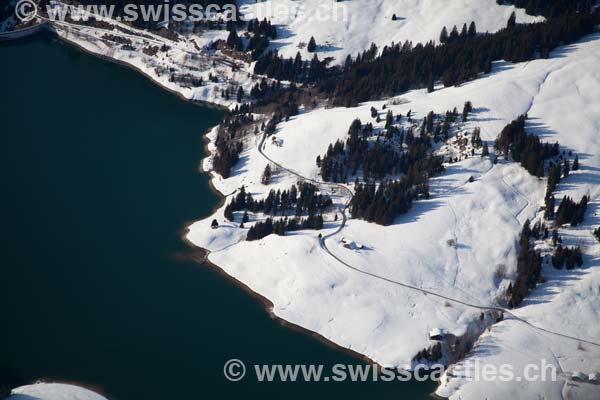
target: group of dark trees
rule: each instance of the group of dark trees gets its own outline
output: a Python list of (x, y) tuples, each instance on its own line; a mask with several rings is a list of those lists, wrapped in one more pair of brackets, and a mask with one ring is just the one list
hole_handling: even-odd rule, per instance
[(397, 180), (384, 181), (379, 184), (371, 183), (360, 183), (355, 186), (355, 193), (350, 203), (350, 213), (353, 218), (359, 218), (382, 225), (387, 225), (391, 224), (396, 216), (407, 212), (410, 208), (414, 199), (421, 195), (425, 197), (429, 197), (428, 178), (426, 174), (416, 169), (413, 177), (403, 176)]
[(335, 71), (327, 67), (331, 61), (331, 57), (320, 60), (316, 52), (310, 61), (303, 60), (299, 51), (294, 58), (284, 58), (275, 50), (270, 50), (260, 57), (255, 65), (254, 74), (265, 75), (278, 80), (286, 80), (298, 82), (315, 82), (323, 80), (325, 77), (332, 76)]
[(547, 58), (551, 50), (562, 44), (572, 43), (582, 36), (593, 32), (595, 25), (600, 21), (600, 11), (592, 12), (566, 13), (541, 23), (524, 25), (520, 24), (510, 24), (505, 28), (495, 33), (487, 34), (469, 35), (467, 30), (464, 35), (451, 33), (445, 43), (438, 45), (432, 42), (414, 45), (410, 42), (383, 47), (380, 55), (376, 57), (377, 48), (372, 48), (359, 55), (354, 59), (349, 58), (340, 77), (336, 77), (334, 82), (321, 82), (321, 88), (326, 91), (333, 89), (333, 104), (339, 106), (353, 106), (361, 102), (395, 94), (414, 88), (433, 87), (433, 82), (440, 80), (446, 86), (453, 86), (475, 78), (482, 72), (487, 73), (491, 71), (492, 61), (503, 60), (518, 62), (532, 60), (538, 55), (543, 58)]
[(556, 212), (556, 225), (560, 226), (566, 223), (570, 223), (572, 227), (573, 226), (577, 226), (583, 222), (589, 199), (589, 196), (584, 195), (579, 203), (574, 202), (570, 197), (566, 196), (563, 198)]
[[(330, 145), (326, 154), (316, 159), (323, 180), (337, 182), (346, 181), (350, 175), (356, 175), (361, 169), (364, 184), (356, 180), (355, 193), (349, 205), (351, 216), (384, 225), (390, 224), (396, 216), (406, 212), (410, 209), (413, 200), (420, 196), (429, 197), (428, 180), (430, 176), (443, 171), (443, 157), (431, 155), (432, 138), (436, 130), (434, 124), (435, 114), (431, 113), (425, 118), (419, 135), (414, 135), (412, 126), (406, 130), (395, 127), (393, 123), (401, 119), (401, 115), (395, 116), (388, 110), (385, 133), (378, 134), (375, 141), (369, 140), (374, 135), (372, 123), (364, 125), (357, 119), (352, 122), (348, 132), (348, 137), (345, 143), (340, 140)], [(402, 177), (396, 180), (382, 180), (387, 176), (403, 173)]]
[(443, 123), (434, 124), (436, 116), (432, 111), (424, 119), (420, 131), (416, 134), (412, 126), (407, 129), (395, 127), (392, 122), (401, 120), (401, 115), (394, 116), (389, 110), (386, 117), (386, 128), (383, 133), (378, 134), (375, 141), (369, 140), (373, 135), (373, 127), (371, 123), (363, 125), (359, 119), (353, 121), (348, 131), (348, 137), (345, 143), (341, 140), (329, 145), (327, 152), (323, 157), (318, 157), (316, 161), (321, 173), (322, 178), (326, 181), (339, 182), (346, 181), (349, 176), (356, 175), (360, 168), (364, 181), (380, 180), (387, 176), (402, 173), (410, 176), (414, 176), (420, 173), (433, 174), (439, 172), (443, 169), (441, 165), (443, 160), (439, 157), (433, 157), (429, 155), (432, 144), (432, 140), (443, 135), (447, 137), (450, 125), (456, 117), (451, 112), (447, 113)]
[(245, 125), (253, 120), (252, 113), (240, 112), (238, 108), (238, 112), (229, 114), (218, 127), (217, 136), (215, 140), (216, 152), (213, 161), (213, 169), (225, 178), (229, 178), (231, 168), (236, 164), (239, 159), (239, 155), (243, 149), (242, 138), (245, 132), (239, 132)]
[(558, 269), (562, 269), (566, 265), (567, 270), (572, 270), (577, 266), (581, 267), (583, 264), (583, 257), (581, 249), (579, 246), (575, 247), (563, 247), (560, 243), (556, 248), (554, 253), (552, 257), (552, 265)]
[(455, 25), (449, 34), (445, 26), (443, 28), (440, 34), (439, 43), (444, 44), (449, 43), (460, 40), (464, 40), (468, 38), (475, 38), (477, 35), (476, 25), (474, 21), (472, 21), (467, 29), (466, 22), (463, 26), (459, 34), (458, 27)]
[(519, 242), (519, 253), (517, 259), (517, 270), (515, 282), (510, 284), (507, 290), (508, 307), (511, 308), (518, 306), (523, 300), (529, 291), (535, 287), (540, 278), (542, 265), (542, 259), (538, 251), (535, 250), (530, 242), (531, 237), (539, 237), (541, 228), (537, 227), (532, 231), (529, 220), (527, 220), (521, 232)]
[(413, 361), (419, 362), (419, 361), (424, 359), (430, 362), (436, 362), (440, 360), (442, 356), (442, 347), (440, 342), (438, 342), (429, 348), (425, 348), (420, 351), (414, 356)]
[(233, 23), (228, 24), (229, 35), (226, 41), (227, 48), (242, 52), (251, 52), (252, 60), (258, 60), (270, 43), (269, 39), (276, 39), (277, 35), (276, 27), (269, 22), (266, 18), (261, 21), (257, 19), (248, 21), (247, 26), (247, 30), (250, 36), (247, 46), (245, 48), (242, 39), (238, 34), (237, 30), (237, 26)]
[[(549, 17), (546, 21), (534, 24), (517, 24), (514, 13), (507, 23), (507, 27), (495, 33), (478, 34), (475, 23), (463, 24), (461, 31), (455, 26), (449, 33), (445, 26), (440, 35), (439, 45), (433, 42), (414, 45), (409, 41), (384, 47), (378, 56), (379, 50), (374, 44), (354, 58), (348, 57), (342, 69), (328, 68), (329, 58), (322, 61), (315, 54), (310, 62), (303, 60), (299, 52), (295, 58), (283, 58), (275, 51), (269, 51), (259, 58), (254, 73), (264, 74), (275, 79), (317, 83), (320, 90), (330, 96), (335, 106), (353, 106), (361, 102), (395, 94), (414, 88), (433, 88), (435, 81), (440, 81), (446, 86), (453, 86), (475, 78), (482, 72), (487, 73), (491, 71), (492, 61), (501, 60), (518, 62), (531, 60), (538, 56), (547, 58), (551, 50), (562, 44), (572, 43), (584, 35), (591, 33), (600, 20), (600, 11), (593, 12), (588, 1), (556, 0), (523, 0), (515, 2), (517, 6), (531, 9), (534, 2), (536, 12)], [(308, 46), (309, 53), (316, 50), (316, 42), (312, 36)]]
[(271, 234), (275, 234), (280, 236), (284, 236), (285, 232), (301, 230), (319, 230), (323, 228), (323, 219), (322, 215), (316, 215), (311, 213), (305, 218), (294, 217), (290, 218), (286, 217), (275, 220), (267, 218), (264, 222), (260, 221), (253, 225), (248, 231), (246, 239), (249, 241), (258, 240), (263, 238)]
[(329, 196), (321, 194), (316, 186), (310, 183), (304, 182), (299, 182), (297, 186), (293, 185), (289, 190), (271, 190), (266, 199), (260, 200), (255, 200), (251, 194), (247, 193), (244, 186), (240, 188), (236, 195), (226, 207), (224, 213), (225, 217), (229, 220), (234, 221), (234, 211), (250, 211), (254, 213), (261, 212), (273, 216), (278, 215), (285, 216), (289, 214), (299, 217), (304, 214), (313, 215), (321, 214), (328, 209), (332, 205), (332, 201)]
[(519, 8), (523, 8), (527, 14), (534, 16), (537, 15), (542, 15), (546, 17), (555, 17), (565, 13), (574, 12), (590, 12), (592, 6), (594, 2), (593, 0), (510, 0), (496, 0), (497, 4), (501, 5), (506, 4), (512, 4)]
[(600, 227), (595, 230), (594, 231), (593, 233), (596, 238), (600, 241)]
[(280, 81), (273, 81), (269, 84), (267, 80), (263, 78), (260, 82), (255, 84), (250, 91), (250, 95), (255, 99), (256, 99), (255, 106), (258, 107), (265, 105), (275, 104), (277, 116), (272, 120), (279, 122), (298, 113), (298, 101), (297, 97), (301, 94), (300, 92), (293, 83), (287, 87), (283, 87)]
[(527, 135), (525, 128), (526, 115), (522, 115), (504, 128), (496, 140), (495, 145), (496, 151), (501, 152), (506, 158), (510, 155), (514, 161), (518, 162), (531, 174), (538, 177), (543, 177), (545, 168), (545, 160), (559, 155), (559, 147), (558, 142), (552, 145), (547, 143), (542, 143), (537, 135)]

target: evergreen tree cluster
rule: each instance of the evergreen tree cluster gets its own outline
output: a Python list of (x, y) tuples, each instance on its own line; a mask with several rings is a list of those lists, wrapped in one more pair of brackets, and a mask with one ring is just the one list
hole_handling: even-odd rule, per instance
[[(316, 160), (323, 180), (334, 182), (347, 182), (350, 176), (357, 176), (360, 169), (364, 184), (355, 179), (355, 194), (349, 206), (351, 216), (384, 225), (390, 225), (395, 217), (409, 210), (413, 201), (419, 197), (429, 198), (428, 178), (443, 171), (443, 156), (434, 156), (431, 151), (432, 142), (448, 139), (449, 132), (459, 115), (455, 107), (454, 111), (447, 111), (444, 117), (438, 116), (432, 110), (423, 120), (420, 128), (415, 129), (410, 110), (405, 118), (411, 125), (406, 128), (394, 124), (402, 120), (402, 115), (394, 116), (391, 110), (387, 111), (385, 129), (375, 133), (372, 123), (362, 124), (358, 118), (351, 123), (346, 141), (339, 140), (329, 146), (326, 154)], [(475, 129), (471, 139), (475, 147), (482, 147), (479, 129)], [(465, 121), (472, 108), (471, 103), (467, 102), (462, 116)], [(387, 176), (403, 174), (399, 180), (384, 180)], [(372, 118), (379, 118), (377, 110), (372, 108)]]
[(272, 39), (277, 39), (277, 34), (276, 27), (268, 20), (265, 17), (261, 22), (257, 19), (249, 20), (247, 24), (247, 31), (255, 35), (262, 35), (268, 37)]
[(276, 27), (269, 22), (266, 18), (261, 21), (257, 19), (249, 20), (247, 24), (247, 30), (249, 38), (246, 48), (244, 48), (243, 40), (238, 34), (236, 24), (231, 21), (226, 25), (229, 32), (228, 38), (226, 40), (226, 44), (228, 48), (241, 52), (251, 52), (251, 56), (253, 61), (258, 59), (268, 47), (270, 43), (269, 39), (275, 39), (277, 35)]
[(276, 27), (269, 22), (266, 18), (261, 21), (257, 19), (248, 21), (247, 29), (251, 36), (245, 51), (251, 51), (252, 59), (254, 61), (260, 58), (260, 57), (268, 47), (270, 43), (269, 39), (277, 39), (277, 34)]
[(226, 40), (226, 44), (228, 48), (235, 50), (240, 52), (244, 50), (243, 46), (243, 42), (240, 36), (238, 35), (236, 26), (232, 24), (229, 30), (229, 34), (227, 39)]
[(563, 198), (556, 212), (556, 224), (560, 226), (566, 223), (570, 223), (572, 227), (573, 226), (577, 226), (583, 222), (589, 199), (589, 197), (584, 195), (579, 203), (574, 202), (570, 197), (566, 196)]
[(381, 225), (390, 225), (396, 216), (407, 212), (410, 208), (414, 199), (421, 195), (425, 197), (429, 196), (428, 180), (426, 175), (415, 169), (418, 180), (414, 181), (406, 175), (397, 180), (386, 181), (382, 182), (378, 185), (374, 183), (368, 183), (364, 184), (360, 183), (355, 186), (355, 193), (350, 204), (350, 212), (352, 217), (363, 219), (369, 222), (374, 222)]
[(341, 182), (346, 181), (350, 175), (356, 175), (360, 168), (364, 181), (375, 180), (380, 180), (389, 175), (395, 175), (402, 173), (409, 175), (415, 175), (415, 169), (431, 175), (443, 171), (441, 158), (429, 156), (432, 145), (432, 138), (436, 139), (443, 134), (447, 137), (450, 125), (455, 119), (452, 113), (447, 113), (444, 124), (440, 123), (434, 128), (435, 113), (431, 112), (424, 119), (420, 132), (416, 136), (412, 126), (407, 129), (397, 127), (393, 125), (394, 120), (399, 120), (401, 116), (394, 117), (389, 110), (386, 119), (386, 126), (385, 133), (378, 135), (375, 141), (369, 140), (373, 135), (373, 127), (371, 123), (363, 125), (359, 119), (353, 121), (348, 131), (348, 137), (345, 143), (341, 140), (329, 145), (327, 152), (324, 156), (317, 158), (317, 165), (320, 169), (321, 175), (324, 181)]
[(299, 51), (294, 58), (285, 58), (279, 55), (278, 50), (271, 50), (266, 52), (263, 56), (259, 58), (254, 67), (254, 73), (260, 75), (266, 75), (274, 79), (281, 80), (286, 80), (298, 82), (316, 82), (334, 74), (335, 70), (327, 68), (332, 59), (328, 58), (320, 60), (316, 52), (310, 61), (303, 60)]
[(424, 359), (430, 362), (436, 362), (440, 360), (442, 356), (442, 349), (441, 344), (442, 343), (438, 342), (431, 347), (429, 349), (425, 348), (418, 352), (412, 360), (418, 362)]
[[(298, 114), (299, 107), (298, 106), (299, 98), (302, 94), (293, 83), (287, 87), (283, 87), (280, 81), (273, 81), (270, 85), (264, 77), (260, 83), (255, 83), (249, 94), (257, 100), (255, 104), (256, 107), (267, 106), (271, 106), (275, 105), (276, 109), (272, 120), (277, 123), (294, 115)], [(273, 126), (273, 131), (275, 126)]]
[(290, 218), (286, 217), (275, 220), (268, 218), (263, 222), (259, 221), (248, 230), (246, 240), (249, 241), (259, 240), (271, 234), (275, 234), (280, 236), (284, 236), (285, 232), (301, 230), (320, 230), (323, 226), (323, 217), (320, 215), (309, 214), (308, 218)]
[(475, 78), (482, 72), (487, 73), (491, 71), (492, 61), (505, 60), (512, 62), (519, 62), (533, 60), (538, 52), (542, 58), (547, 58), (551, 50), (562, 44), (572, 43), (584, 35), (593, 32), (595, 25), (600, 21), (600, 10), (592, 13), (566, 13), (541, 23), (524, 25), (518, 24), (511, 24), (496, 33), (475, 35), (463, 34), (450, 34), (443, 44), (437, 45), (433, 42), (414, 45), (409, 42), (384, 47), (378, 57), (373, 56), (378, 52), (375, 47), (357, 56), (354, 60), (348, 59), (340, 78), (336, 77), (334, 83), (324, 81), (321, 86), (324, 91), (334, 87), (333, 104), (337, 106), (354, 106), (361, 102), (394, 95), (415, 88), (433, 88), (433, 82), (439, 80), (446, 86), (453, 86)]
[(581, 0), (577, 1), (571, 0), (496, 0), (497, 4), (501, 5), (506, 4), (510, 4), (514, 5), (518, 8), (524, 9), (527, 14), (532, 16), (541, 15), (550, 18), (555, 17), (567, 13), (580, 12), (589, 13), (594, 2), (593, 0)]
[(534, 288), (539, 280), (541, 274), (542, 260), (540, 254), (533, 247), (530, 243), (530, 236), (539, 235), (539, 228), (535, 234), (531, 232), (529, 219), (525, 223), (520, 236), (519, 245), (519, 252), (517, 260), (517, 270), (515, 282), (510, 284), (507, 290), (508, 307), (511, 308), (517, 307), (523, 300), (529, 291)]
[[(239, 159), (239, 155), (243, 149), (243, 144), (241, 139), (245, 133), (239, 131), (243, 126), (253, 120), (253, 115), (242, 111), (238, 110), (226, 117), (219, 126), (215, 143), (216, 149), (216, 153), (213, 159), (213, 169), (225, 178), (229, 178), (231, 168), (236, 164)], [(242, 108), (247, 108), (247, 106), (242, 106)]]
[(258, 100), (262, 100), (266, 103), (270, 102), (272, 98), (276, 98), (282, 89), (281, 83), (278, 81), (272, 81), (270, 85), (267, 80), (268, 79), (263, 78), (260, 82), (255, 84), (250, 91), (250, 95), (254, 98)]
[(566, 265), (567, 270), (572, 270), (577, 266), (581, 267), (583, 264), (583, 257), (581, 249), (579, 246), (575, 247), (563, 247), (560, 243), (556, 248), (552, 258), (552, 265), (558, 269), (562, 269)]
[(271, 190), (265, 200), (255, 200), (251, 194), (247, 193), (244, 186), (241, 187), (236, 195), (226, 207), (224, 213), (227, 220), (234, 221), (234, 211), (250, 211), (254, 213), (262, 212), (272, 216), (278, 215), (285, 216), (289, 214), (299, 217), (306, 213), (314, 216), (322, 213), (332, 206), (332, 201), (329, 196), (321, 194), (316, 186), (307, 182), (298, 182), (298, 186), (294, 185), (288, 190)]
[(513, 121), (502, 130), (495, 143), (495, 149), (503, 154), (506, 158), (510, 155), (514, 161), (518, 162), (531, 174), (538, 177), (544, 177), (544, 172), (545, 160), (559, 155), (559, 147), (558, 143), (551, 145), (547, 143), (542, 143), (537, 135), (528, 135), (525, 130), (526, 115), (521, 115), (519, 118)]
[(450, 43), (459, 40), (463, 40), (469, 38), (476, 38), (477, 34), (476, 26), (474, 21), (472, 21), (467, 29), (466, 22), (462, 27), (460, 34), (456, 25), (454, 26), (449, 35), (445, 25), (440, 34), (439, 42), (442, 44)]
[(597, 228), (597, 229), (593, 231), (594, 236), (598, 239), (599, 242), (600, 240), (600, 227)]
[(562, 164), (558, 163), (550, 162), (545, 200), (545, 210), (544, 217), (549, 220), (553, 220), (556, 216), (555, 209), (555, 205), (556, 201), (553, 193), (561, 179), (561, 172), (566, 179), (571, 170), (579, 170), (579, 164), (578, 157), (576, 154), (572, 169), (568, 159), (565, 159)]

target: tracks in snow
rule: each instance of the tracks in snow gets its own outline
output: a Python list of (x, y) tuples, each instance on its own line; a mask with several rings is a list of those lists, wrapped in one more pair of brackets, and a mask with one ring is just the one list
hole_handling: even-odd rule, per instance
[[(511, 317), (516, 321), (520, 322), (533, 329), (556, 336), (600, 347), (600, 343), (560, 333), (535, 325), (516, 315), (511, 310), (498, 306), (484, 305), (472, 303), (441, 294), (437, 292), (381, 276), (356, 267), (343, 260), (332, 252), (328, 247), (326, 241), (343, 230), (347, 222), (346, 212), (354, 193), (344, 185), (317, 181), (313, 179), (307, 178), (275, 161), (265, 154), (263, 150), (264, 144), (267, 136), (264, 132), (258, 145), (258, 150), (261, 156), (278, 167), (302, 180), (313, 183), (319, 187), (336, 188), (340, 189), (349, 195), (348, 199), (340, 208), (342, 215), (342, 221), (337, 229), (333, 232), (324, 236), (319, 240), (320, 246), (327, 254), (347, 268), (361, 274), (402, 287), (422, 293), (425, 296), (430, 296), (438, 298), (467, 307), (479, 310), (500, 312)], [(528, 202), (523, 210), (527, 208), (530, 202)]]

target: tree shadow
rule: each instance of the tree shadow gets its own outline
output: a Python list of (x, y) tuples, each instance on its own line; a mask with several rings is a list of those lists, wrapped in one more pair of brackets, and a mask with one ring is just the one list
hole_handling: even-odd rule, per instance
[(583, 44), (591, 42), (600, 39), (600, 33), (595, 33), (588, 35), (581, 38), (575, 43), (570, 44), (558, 47), (550, 53), (550, 58), (562, 58), (566, 57), (571, 53), (576, 50), (577, 47)]

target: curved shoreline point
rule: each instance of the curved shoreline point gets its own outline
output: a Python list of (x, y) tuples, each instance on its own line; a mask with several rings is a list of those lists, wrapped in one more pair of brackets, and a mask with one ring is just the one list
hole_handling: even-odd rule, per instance
[(19, 387), (12, 390), (11, 395), (7, 397), (7, 400), (26, 400), (30, 399), (47, 400), (108, 400), (107, 398), (93, 391), (82, 386), (68, 383), (52, 383), (38, 382), (33, 384)]
[[(273, 310), (275, 305), (268, 298), (253, 290), (242, 281), (227, 273), (223, 268), (209, 260), (210, 250), (193, 244), (187, 237), (186, 233), (189, 232), (189, 226), (186, 226), (182, 235), (182, 239), (189, 247), (197, 252), (198, 256), (193, 258), (198, 264), (208, 266), (210, 270), (218, 274), (241, 289), (262, 304), (265, 310), (272, 319), (277, 321), (283, 327), (311, 337), (332, 349), (348, 355), (360, 361), (370, 364), (382, 366), (367, 356), (351, 349), (343, 347), (315, 331), (306, 328), (288, 321), (276, 315)], [(209, 176), (209, 187), (212, 192), (216, 194), (219, 198), (218, 202), (211, 211), (211, 215), (223, 206), (227, 197), (214, 186), (213, 181), (212, 170), (205, 170), (203, 167), (205, 161), (209, 159), (212, 155), (208, 147), (211, 142), (209, 135), (215, 127), (206, 130), (203, 135), (205, 156), (200, 162), (200, 172)]]

